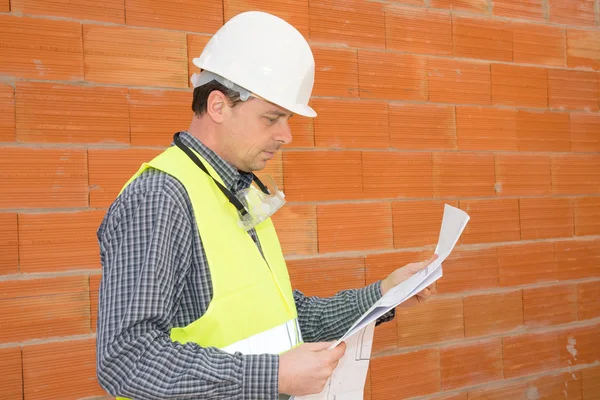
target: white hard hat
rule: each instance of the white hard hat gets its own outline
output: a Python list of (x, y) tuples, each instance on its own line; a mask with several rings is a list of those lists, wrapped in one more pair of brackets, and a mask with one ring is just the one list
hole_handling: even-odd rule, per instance
[[(290, 24), (279, 17), (264, 12), (252, 11), (239, 14), (231, 19), (220, 28), (210, 40), (199, 57), (193, 59), (193, 63), (202, 70), (209, 71), (233, 83), (262, 98), (294, 113), (309, 117), (316, 117), (316, 113), (308, 104), (314, 84), (315, 64), (313, 55), (309, 45), (300, 32)], [(196, 75), (191, 78), (195, 87), (205, 82)]]

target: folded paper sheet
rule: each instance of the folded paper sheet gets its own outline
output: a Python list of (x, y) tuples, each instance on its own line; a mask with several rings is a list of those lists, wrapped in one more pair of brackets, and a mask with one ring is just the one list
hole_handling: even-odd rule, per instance
[(442, 277), (442, 263), (450, 254), (467, 224), (470, 218), (464, 211), (446, 204), (444, 208), (444, 212), (437, 246), (434, 252), (439, 256), (434, 262), (405, 281), (390, 290), (364, 314), (360, 317), (344, 335), (330, 347), (333, 348), (344, 340), (347, 346), (347, 350), (321, 393), (313, 395), (292, 397), (296, 400), (362, 400), (365, 382), (370, 359), (375, 323), (378, 318), (413, 296)]

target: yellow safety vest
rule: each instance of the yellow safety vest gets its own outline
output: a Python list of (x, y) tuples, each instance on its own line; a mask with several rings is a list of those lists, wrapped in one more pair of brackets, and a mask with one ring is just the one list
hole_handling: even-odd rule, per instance
[[(205, 314), (187, 326), (172, 328), (170, 334), (171, 341), (182, 343), (192, 342), (204, 347), (216, 347), (231, 353), (238, 351), (245, 354), (279, 354), (301, 344), (302, 339), (297, 319), (297, 313), (288, 272), (277, 235), (271, 220), (266, 220), (255, 227), (264, 255), (264, 259), (248, 232), (236, 225), (239, 220), (238, 212), (209, 176), (204, 172), (178, 147), (172, 146), (148, 163), (144, 163), (125, 185), (121, 192), (146, 169), (155, 168), (171, 175), (184, 185), (190, 199), (210, 270), (213, 292), (213, 297)], [(194, 152), (203, 163), (213, 177), (223, 184), (222, 180), (213, 168), (198, 153)]]

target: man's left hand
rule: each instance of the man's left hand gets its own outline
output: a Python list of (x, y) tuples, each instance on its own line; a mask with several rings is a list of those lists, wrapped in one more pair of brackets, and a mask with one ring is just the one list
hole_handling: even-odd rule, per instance
[[(381, 282), (381, 290), (383, 296), (391, 289), (409, 278), (432, 263), (439, 257), (435, 254), (427, 260), (408, 264), (396, 270)], [(409, 306), (425, 302), (432, 294), (433, 285), (427, 287), (409, 299), (400, 304), (400, 306)]]

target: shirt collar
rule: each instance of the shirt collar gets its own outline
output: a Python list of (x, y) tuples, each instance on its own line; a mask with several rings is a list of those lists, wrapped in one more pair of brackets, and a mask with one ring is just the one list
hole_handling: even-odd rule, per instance
[(253, 180), (253, 174), (241, 171), (240, 171), (222, 158), (209, 148), (197, 138), (188, 133), (189, 132), (182, 131), (179, 136), (184, 145), (200, 154), (213, 168), (219, 175), (228, 189), (234, 192), (247, 188), (250, 186)]

